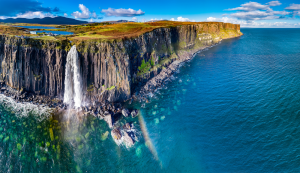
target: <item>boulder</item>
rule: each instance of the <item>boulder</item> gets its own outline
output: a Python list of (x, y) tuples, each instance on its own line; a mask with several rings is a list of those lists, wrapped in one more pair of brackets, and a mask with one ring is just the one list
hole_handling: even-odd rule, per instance
[(138, 114), (138, 110), (133, 110), (131, 113), (132, 118), (136, 117)]
[(104, 119), (108, 124), (110, 129), (111, 128), (113, 127), (114, 120), (113, 117), (110, 113), (106, 113), (105, 112), (103, 120)]
[(134, 141), (126, 131), (124, 133), (124, 139), (123, 137), (124, 141), (128, 147), (132, 147), (130, 146), (134, 145)]
[(125, 107), (122, 111), (122, 115), (125, 117), (128, 117), (130, 113), (131, 112), (127, 109)]
[(130, 123), (126, 123), (123, 127), (124, 130), (131, 130), (131, 126)]
[(122, 136), (120, 130), (118, 129), (113, 129), (111, 132), (112, 137), (116, 140), (120, 140)]

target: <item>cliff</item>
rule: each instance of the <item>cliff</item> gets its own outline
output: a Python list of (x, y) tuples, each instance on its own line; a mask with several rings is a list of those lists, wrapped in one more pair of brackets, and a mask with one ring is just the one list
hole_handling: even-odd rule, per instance
[(116, 40), (90, 40), (77, 42), (61, 41), (42, 40), (26, 38), (19, 38), (14, 36), (0, 35), (0, 81), (17, 90), (23, 90), (42, 95), (54, 97), (63, 98), (64, 90), (64, 86), (65, 68), (67, 53), (72, 44), (76, 44), (79, 55), (80, 63), (80, 69), (83, 81), (83, 87), (84, 99), (87, 101), (102, 101), (107, 100), (111, 102), (123, 101), (129, 99), (133, 93), (140, 91), (143, 86), (151, 79), (157, 75), (175, 61), (182, 61), (187, 57), (191, 57), (194, 53), (206, 47), (217, 43), (224, 39), (236, 37), (242, 35), (239, 25), (225, 23), (211, 22), (197, 23), (189, 25), (180, 25), (172, 27), (161, 27), (134, 37), (127, 38)]

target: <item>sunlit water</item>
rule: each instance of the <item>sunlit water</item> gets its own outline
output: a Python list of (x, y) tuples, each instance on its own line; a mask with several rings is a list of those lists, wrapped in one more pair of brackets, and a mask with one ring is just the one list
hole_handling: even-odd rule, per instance
[(61, 35), (72, 35), (73, 33), (72, 32), (62, 31), (35, 31), (38, 33), (45, 33), (49, 34), (49, 33)]
[[(121, 126), (126, 122), (133, 122), (136, 129), (148, 132), (139, 135), (140, 140), (131, 149), (123, 145), (117, 146), (108, 132), (110, 132), (106, 123), (91, 116), (67, 119), (60, 115), (52, 117), (45, 111), (33, 111), (21, 116), (22, 112), (14, 109), (2, 100), (0, 122), (0, 170), (4, 172), (140, 172), (282, 172), (299, 172), (300, 154), (300, 54), (300, 29), (242, 29), (244, 36), (235, 39), (225, 40), (219, 45), (201, 53), (181, 68), (179, 73), (174, 75), (173, 81), (154, 94), (149, 103), (145, 103), (145, 107), (141, 108), (139, 117), (134, 118), (122, 119), (117, 126)], [(135, 102), (127, 106), (138, 108), (144, 103)], [(39, 108), (30, 108), (36, 110)]]

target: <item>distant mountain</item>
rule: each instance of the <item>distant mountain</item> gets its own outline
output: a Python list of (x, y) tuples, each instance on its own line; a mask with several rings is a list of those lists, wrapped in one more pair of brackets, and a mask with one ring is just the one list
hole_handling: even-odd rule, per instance
[(52, 17), (38, 18), (29, 19), (23, 18), (19, 18), (13, 19), (15, 18), (0, 19), (0, 24), (1, 22), (8, 23), (22, 23), (39, 24), (46, 24), (63, 25), (71, 25), (84, 24), (88, 23), (88, 22), (64, 17), (58, 16), (60, 17), (56, 17), (50, 18)]

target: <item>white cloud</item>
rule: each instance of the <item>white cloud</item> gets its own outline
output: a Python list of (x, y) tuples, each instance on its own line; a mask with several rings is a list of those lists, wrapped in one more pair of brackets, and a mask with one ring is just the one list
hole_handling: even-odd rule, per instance
[(15, 17), (11, 17), (14, 18), (38, 18), (51, 17), (55, 17), (53, 14), (49, 13), (45, 13), (41, 11), (32, 12), (30, 11), (22, 14), (17, 14), (17, 16)]
[[(260, 11), (259, 10), (255, 11), (239, 12), (231, 14), (232, 17), (235, 17), (239, 19), (246, 20), (266, 20), (277, 19), (281, 18), (281, 16), (283, 16), (290, 14), (290, 12), (282, 11), (269, 11), (271, 12), (265, 11)], [(282, 15), (280, 16), (277, 15)]]
[(207, 20), (208, 21), (217, 21), (217, 18), (212, 17), (208, 17)]
[(135, 17), (132, 18), (133, 21), (137, 21), (137, 18)]
[(294, 16), (298, 16), (296, 15), (300, 16), (300, 4), (292, 4), (284, 9), (287, 9), (285, 10), (292, 11)]
[(243, 25), (241, 24), (246, 24), (247, 22), (243, 20), (240, 20), (232, 18), (224, 17), (220, 18), (210, 17), (209, 17), (205, 20), (212, 22), (220, 22), (229, 23), (238, 24)]
[(92, 17), (92, 15), (90, 11), (87, 7), (82, 4), (79, 4), (79, 8), (81, 11), (82, 12), (77, 11), (72, 13), (71, 15), (75, 17), (76, 18), (83, 19), (87, 19)]
[(290, 6), (285, 8), (287, 10), (300, 10), (300, 4), (291, 4)]
[(56, 16), (50, 13), (46, 13), (41, 11), (29, 11), (25, 13), (16, 14), (18, 15), (12, 17), (4, 16), (0, 16), (0, 19), (15, 18), (13, 19), (20, 18), (26, 18), (30, 19), (35, 18), (39, 18), (52, 17), (56, 17)]
[(272, 11), (274, 10), (269, 7), (274, 6), (278, 6), (282, 4), (278, 1), (270, 1), (264, 5), (256, 2), (249, 2), (241, 5), (241, 7), (233, 8), (227, 10), (234, 11), (238, 11), (236, 12), (231, 14), (230, 16), (236, 18), (240, 20), (254, 21), (259, 20), (266, 20), (279, 19), (286, 18), (286, 16), (291, 14), (291, 12), (283, 11)]
[(278, 1), (271, 1), (267, 3), (270, 5), (268, 6), (281, 6), (279, 5), (283, 4)]
[(64, 17), (67, 17), (69, 15), (66, 13), (64, 13)]
[(130, 8), (128, 9), (121, 9), (123, 8), (118, 9), (108, 8), (109, 9), (104, 9), (100, 12), (105, 13), (105, 16), (110, 17), (110, 16), (121, 17), (129, 17), (140, 16), (145, 14), (146, 13), (139, 9), (138, 11), (137, 9), (137, 11)]
[(97, 18), (98, 17), (95, 11), (94, 13), (93, 11), (92, 16), (93, 18)]
[(259, 3), (255, 2), (247, 2), (249, 3), (242, 4), (241, 7), (238, 7), (229, 9), (227, 10), (234, 11), (232, 10), (245, 11), (261, 10), (271, 10), (269, 6), (270, 5), (263, 5)]
[(223, 17), (221, 18), (209, 17), (208, 16), (207, 21), (222, 22), (227, 23), (240, 24), (241, 27), (246, 27), (263, 28), (275, 28), (273, 27), (280, 28), (296, 27), (300, 27), (299, 22), (299, 24), (295, 24), (286, 22), (262, 22), (252, 21), (240, 20), (233, 18)]
[(180, 16), (181, 17), (176, 18), (178, 19), (176, 20), (173, 18), (172, 18), (169, 20), (174, 21), (187, 22), (188, 21), (195, 22), (195, 20), (191, 20), (188, 18), (184, 18)]

